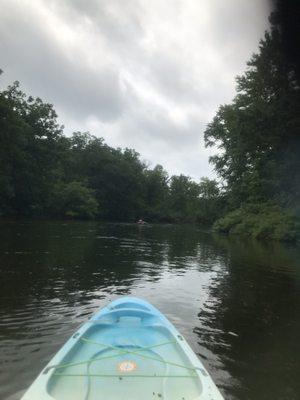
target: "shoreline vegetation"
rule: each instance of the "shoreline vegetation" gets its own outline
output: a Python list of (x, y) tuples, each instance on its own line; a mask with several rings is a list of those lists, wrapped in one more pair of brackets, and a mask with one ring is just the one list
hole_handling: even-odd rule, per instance
[(244, 74), (237, 78), (237, 94), (231, 104), (222, 105), (205, 132), (205, 146), (214, 148), (216, 154), (210, 160), (219, 177), (218, 181), (203, 177), (199, 183), (184, 175), (170, 176), (160, 164), (150, 169), (134, 149), (111, 148), (102, 139), (85, 132), (75, 132), (70, 138), (63, 134), (64, 127), (58, 124), (56, 113), (52, 105), (24, 93), (16, 81), (0, 94), (0, 217), (95, 219), (106, 221), (133, 222), (142, 219), (148, 222), (195, 223), (210, 227), (217, 232), (250, 236), (255, 238), (293, 241), (299, 239), (300, 193), (300, 164), (299, 99), (300, 91), (299, 78), (296, 65), (285, 52), (280, 30), (274, 21), (271, 29), (260, 42), (259, 52), (253, 55)]

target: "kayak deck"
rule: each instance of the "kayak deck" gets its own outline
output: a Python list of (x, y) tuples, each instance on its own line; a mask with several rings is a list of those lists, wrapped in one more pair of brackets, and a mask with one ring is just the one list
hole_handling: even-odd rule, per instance
[[(81, 328), (66, 344), (48, 365), (40, 376), (44, 383), (47, 397), (42, 397), (39, 393), (40, 399), (71, 400), (151, 400), (160, 399), (171, 400), (222, 399), (212, 381), (203, 367), (185, 341), (162, 314), (148, 303), (141, 301), (136, 302), (129, 299), (116, 301), (98, 313)], [(211, 393), (203, 397), (203, 390), (211, 389)], [(32, 395), (30, 399), (36, 399)]]

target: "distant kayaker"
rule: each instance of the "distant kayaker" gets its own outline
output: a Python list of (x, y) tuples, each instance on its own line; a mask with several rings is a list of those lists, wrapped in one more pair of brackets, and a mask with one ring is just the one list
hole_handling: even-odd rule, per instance
[(139, 219), (137, 222), (137, 224), (142, 225), (146, 224), (146, 223), (143, 219)]

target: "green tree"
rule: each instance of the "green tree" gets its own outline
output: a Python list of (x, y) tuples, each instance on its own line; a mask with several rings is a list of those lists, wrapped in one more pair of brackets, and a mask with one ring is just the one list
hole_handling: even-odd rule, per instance
[(76, 132), (70, 140), (70, 150), (66, 164), (66, 169), (65, 174), (68, 180), (86, 180), (89, 187), (94, 190), (96, 199), (101, 205), (100, 216), (105, 219), (110, 220), (126, 221), (135, 220), (142, 213), (144, 205), (143, 200), (145, 165), (140, 161), (138, 153), (131, 149), (122, 150), (109, 147), (102, 138), (98, 138), (87, 133)]
[[(296, 210), (300, 203), (300, 138), (299, 134), (300, 126), (300, 86), (296, 76), (295, 67), (287, 58), (283, 48), (282, 38), (279, 30), (274, 26), (271, 32), (266, 32), (264, 39), (260, 43), (259, 53), (254, 55), (248, 63), (248, 68), (244, 75), (237, 78), (237, 95), (231, 104), (221, 106), (212, 122), (208, 126), (205, 132), (206, 146), (215, 146), (219, 152), (210, 160), (226, 186), (226, 194), (231, 211), (240, 207), (244, 210), (235, 215), (245, 215), (246, 204), (271, 204)], [(276, 214), (272, 212), (272, 228), (283, 219), (278, 214), (286, 215), (284, 210), (276, 208)], [(235, 218), (230, 218), (231, 223)]]
[(211, 180), (207, 178), (201, 178), (199, 185), (199, 204), (197, 212), (197, 220), (198, 222), (206, 225), (210, 225), (215, 222), (215, 220), (223, 215), (225, 211), (226, 207), (226, 201), (225, 194), (221, 190), (216, 180)]
[(206, 146), (216, 146), (220, 153), (210, 158), (217, 172), (226, 182), (228, 186), (229, 199), (234, 207), (246, 201), (260, 201), (272, 198), (286, 205), (300, 202), (299, 183), (300, 160), (299, 121), (299, 85), (295, 77), (295, 73), (292, 67), (287, 61), (281, 50), (281, 38), (279, 32), (275, 29), (270, 33), (265, 33), (265, 39), (261, 41), (259, 54), (255, 54), (249, 62), (248, 69), (243, 76), (237, 78), (238, 85), (237, 89), (238, 94), (232, 104), (221, 106), (215, 118), (208, 126), (205, 133)]
[(145, 170), (145, 202), (146, 208), (145, 213), (145, 217), (154, 220), (159, 221), (168, 219), (168, 196), (169, 192), (168, 181), (169, 179), (167, 171), (165, 171), (161, 165), (157, 165), (151, 170)]
[(0, 156), (1, 170), (0, 174), (1, 194), (1, 212), (23, 215), (41, 215), (46, 207), (50, 192), (59, 170), (63, 148), (61, 141), (62, 129), (57, 122), (57, 117), (52, 105), (43, 102), (38, 98), (28, 97), (19, 89), (19, 83), (15, 82), (12, 86), (0, 93)]
[(199, 204), (199, 195), (200, 193), (199, 186), (196, 182), (192, 181), (190, 177), (183, 175), (177, 176), (172, 176), (170, 182), (170, 189), (169, 200), (170, 212), (171, 218), (178, 222), (195, 222), (197, 217), (197, 213)]
[(51, 208), (53, 215), (59, 216), (61, 217), (78, 218), (82, 219), (87, 218), (93, 218), (97, 215), (98, 209), (98, 204), (94, 196), (94, 192), (90, 189), (85, 186), (82, 182), (75, 181), (65, 184), (58, 184), (54, 187), (53, 194), (51, 201)]

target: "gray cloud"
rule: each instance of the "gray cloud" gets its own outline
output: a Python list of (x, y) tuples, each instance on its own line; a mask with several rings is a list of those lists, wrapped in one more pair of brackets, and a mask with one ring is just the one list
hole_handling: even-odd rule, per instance
[[(71, 10), (75, 11), (79, 20), (82, 19), (82, 15), (84, 15), (92, 21), (93, 21), (96, 27), (105, 37), (110, 43), (115, 44), (132, 43), (132, 38), (140, 39), (144, 32), (139, 17), (143, 10), (140, 2), (135, 0), (127, 0), (125, 6), (123, 0), (106, 1), (90, 0), (88, 2), (80, 0), (69, 0), (64, 4), (68, 4), (69, 8), (67, 13)], [(58, 6), (61, 7), (62, 3), (56, 0)]]
[(234, 77), (245, 69), (246, 61), (257, 48), (259, 40), (268, 26), (267, 16), (269, 12), (267, 0), (253, 0), (249, 2), (237, 0), (222, 2), (218, 0), (102, 0), (0, 0), (0, 41), (1, 67), (4, 71), (0, 83), (2, 87), (18, 78), (26, 91), (53, 103), (68, 134), (73, 130), (89, 130), (96, 135), (103, 136), (110, 145), (135, 147), (151, 164), (160, 163), (172, 173), (185, 173), (197, 178), (206, 175), (213, 176), (212, 168), (208, 163), (209, 150), (204, 148), (203, 133), (206, 125), (213, 116), (219, 104), (229, 102), (234, 95)]
[(103, 121), (113, 120), (119, 117), (126, 106), (124, 95), (121, 85), (118, 69), (111, 65), (100, 66), (96, 69), (89, 65), (81, 53), (69, 55), (45, 27), (42, 20), (32, 20), (33, 15), (29, 11), (12, 8), (2, 15), (2, 19), (0, 27), (1, 47), (1, 53), (5, 55), (3, 68), (9, 77), (20, 80), (29, 92), (33, 92), (54, 103), (58, 109), (63, 109), (65, 113), (81, 119), (95, 114)]

